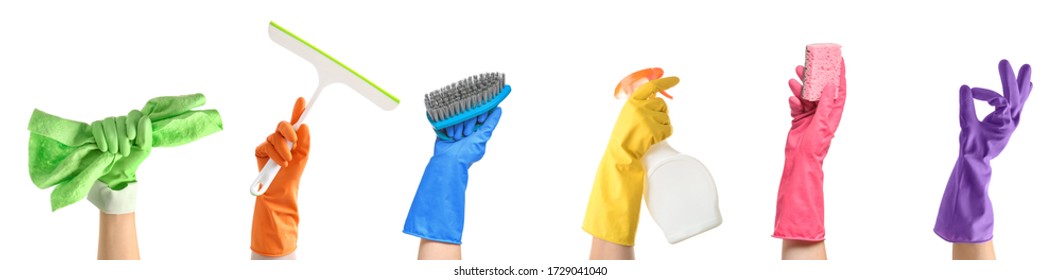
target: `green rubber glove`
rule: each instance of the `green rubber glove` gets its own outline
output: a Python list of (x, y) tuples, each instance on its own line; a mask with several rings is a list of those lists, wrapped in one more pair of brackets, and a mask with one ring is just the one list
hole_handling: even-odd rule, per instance
[(31, 133), (29, 141), (29, 173), (35, 185), (42, 189), (56, 186), (51, 195), (51, 205), (53, 211), (84, 199), (95, 181), (99, 180), (113, 190), (120, 190), (136, 180), (136, 170), (154, 147), (170, 147), (182, 145), (222, 130), (221, 118), (217, 110), (190, 110), (205, 104), (205, 96), (201, 94), (159, 97), (149, 100), (142, 110), (130, 112), (127, 116), (112, 117), (90, 124), (64, 119), (35, 109), (28, 128)]
[(135, 172), (139, 166), (150, 153), (152, 145), (152, 124), (150, 118), (143, 115), (142, 111), (132, 110), (127, 116), (111, 117), (91, 123), (93, 136), (101, 152), (119, 155), (112, 165), (110, 171), (98, 179), (113, 190), (122, 190), (130, 183), (136, 182)]

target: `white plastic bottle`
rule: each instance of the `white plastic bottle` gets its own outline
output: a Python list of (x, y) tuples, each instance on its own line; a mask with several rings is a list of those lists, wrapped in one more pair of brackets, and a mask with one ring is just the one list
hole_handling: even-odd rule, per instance
[(644, 196), (648, 210), (657, 224), (663, 231), (668, 241), (673, 244), (714, 228), (720, 225), (722, 221), (716, 188), (712, 175), (700, 161), (690, 156), (682, 154), (671, 147), (665, 140), (650, 147), (643, 159), (647, 172)]

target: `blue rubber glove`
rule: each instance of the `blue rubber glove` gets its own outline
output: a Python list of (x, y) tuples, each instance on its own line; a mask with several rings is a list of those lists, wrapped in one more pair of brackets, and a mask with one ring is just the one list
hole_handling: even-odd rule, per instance
[(454, 141), (447, 141), (436, 138), (434, 153), (426, 168), (408, 214), (403, 232), (417, 237), (445, 243), (460, 244), (464, 225), (465, 194), (468, 178), (468, 169), (484, 156), (487, 143), (502, 114), (501, 108), (495, 108), (487, 114), (483, 114), (476, 118), (446, 129), (447, 136), (453, 137)]

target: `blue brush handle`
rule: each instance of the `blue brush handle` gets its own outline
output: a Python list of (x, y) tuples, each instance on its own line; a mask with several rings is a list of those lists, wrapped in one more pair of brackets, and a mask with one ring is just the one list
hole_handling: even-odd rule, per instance
[[(510, 85), (505, 85), (495, 98), (484, 104), (453, 117), (444, 119), (438, 122), (430, 122), (430, 116), (427, 117), (438, 137), (443, 140), (449, 141), (453, 139), (449, 137), (443, 132), (443, 129), (453, 126), (474, 118), (495, 108), (508, 96), (511, 90)], [(478, 123), (475, 127), (476, 130), (482, 125)]]

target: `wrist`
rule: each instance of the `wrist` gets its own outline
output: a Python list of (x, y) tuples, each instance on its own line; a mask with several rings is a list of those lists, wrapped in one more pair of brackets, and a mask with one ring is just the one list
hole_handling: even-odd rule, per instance
[(256, 201), (252, 220), (251, 245), (252, 252), (269, 257), (277, 257), (287, 255), (294, 251), (297, 247), (299, 216), (297, 205), (290, 203), (294, 201), (270, 201), (260, 196)]
[(990, 171), (990, 159), (983, 156), (963, 153), (960, 153), (955, 167), (956, 168), (962, 167), (963, 168), (971, 167), (980, 169), (981, 168), (985, 168)]
[(986, 193), (986, 188), (990, 181), (991, 171), (990, 161), (981, 157), (962, 154), (958, 158), (952, 171), (952, 175), (948, 182), (948, 188), (957, 188), (975, 190)]
[(101, 260), (137, 260), (140, 258), (139, 254), (134, 213), (120, 214), (108, 214), (101, 212), (99, 216), (99, 237), (97, 258)]
[(431, 168), (435, 169), (458, 170), (468, 170), (470, 166), (470, 163), (466, 163), (460, 160), (459, 157), (443, 154), (433, 155), (430, 159), (428, 165)]
[(936, 221), (934, 232), (945, 240), (958, 243), (977, 243), (990, 240), (993, 236), (993, 208), (988, 193), (991, 171), (989, 160), (979, 156), (970, 156), (961, 154), (956, 162), (944, 191)]
[(626, 150), (627, 149), (617, 148), (615, 149), (609, 148), (602, 159), (602, 163), (607, 162), (613, 163), (617, 169), (625, 171), (642, 170), (644, 169), (642, 158), (644, 157), (645, 153), (640, 153), (640, 155)]
[(792, 151), (786, 153), (786, 158), (799, 163), (806, 166), (815, 166), (820, 168), (823, 164), (827, 151), (823, 152), (818, 149), (804, 147), (802, 148), (797, 148)]
[(787, 163), (784, 172), (788, 175), (795, 175), (812, 173), (819, 174), (823, 173), (823, 158), (818, 158), (808, 153), (803, 154), (797, 154), (786, 157)]

